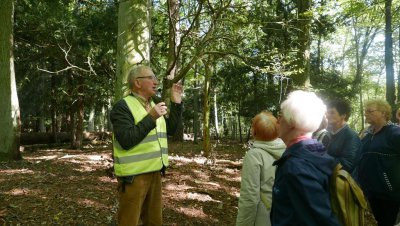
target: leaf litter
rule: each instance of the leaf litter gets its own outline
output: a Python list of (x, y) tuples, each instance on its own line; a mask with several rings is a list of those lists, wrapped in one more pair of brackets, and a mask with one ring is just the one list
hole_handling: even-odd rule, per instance
[[(46, 149), (23, 153), (24, 160), (16, 162), (0, 163), (0, 225), (103, 225), (110, 226), (115, 225), (115, 217), (118, 205), (117, 196), (117, 181), (112, 172), (111, 150), (106, 150), (95, 146), (81, 151), (65, 149)], [(201, 156), (201, 145), (190, 142), (170, 143), (170, 160), (171, 166), (163, 179), (164, 225), (178, 226), (183, 225), (235, 225), (238, 199), (240, 187), (240, 178), (241, 160), (245, 153), (243, 146), (233, 142), (215, 146), (213, 164), (207, 164), (207, 159)]]

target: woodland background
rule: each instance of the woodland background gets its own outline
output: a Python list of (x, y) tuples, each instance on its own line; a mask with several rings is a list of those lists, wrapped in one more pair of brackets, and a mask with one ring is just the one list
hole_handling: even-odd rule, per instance
[[(24, 222), (28, 218), (14, 219), (12, 213), (17, 212), (16, 217), (31, 210), (17, 208), (27, 207), (10, 201), (15, 195), (12, 189), (22, 189), (18, 180), (27, 169), (30, 186), (41, 181), (32, 179), (52, 173), (51, 167), (67, 170), (60, 159), (66, 156), (74, 156), (72, 163), (90, 167), (97, 164), (100, 176), (110, 177), (109, 192), (116, 183), (111, 174), (110, 140), (112, 128), (108, 116), (113, 103), (121, 98), (126, 90), (125, 79), (130, 68), (139, 64), (151, 65), (160, 82), (160, 97), (167, 102), (169, 90), (173, 82), (181, 82), (185, 86), (183, 120), (177, 133), (170, 140), (175, 148), (172, 153), (194, 161), (207, 175), (216, 177), (215, 168), (220, 163), (238, 177), (235, 182), (221, 182), (224, 187), (238, 190), (240, 182), (239, 172), (245, 144), (250, 138), (250, 119), (261, 110), (279, 112), (279, 104), (292, 89), (313, 90), (325, 100), (346, 99), (352, 103), (353, 113), (348, 124), (357, 131), (364, 129), (363, 102), (373, 98), (386, 99), (396, 111), (400, 97), (400, 0), (159, 0), (3, 0), (0, 4), (0, 155), (2, 175), (0, 193), (3, 197), (4, 222)], [(35, 221), (49, 223), (62, 218), (62, 211)], [(179, 182), (180, 174), (198, 175), (178, 167), (175, 178)], [(234, 214), (238, 195), (234, 195), (228, 209)], [(113, 209), (113, 201), (103, 205), (105, 210)], [(50, 169), (40, 165), (37, 161), (50, 164)], [(92, 163), (81, 159), (100, 158)], [(207, 189), (202, 194), (215, 198)], [(182, 189), (183, 196), (187, 197), (189, 191)], [(56, 183), (52, 189), (59, 189), (61, 185)], [(91, 157), (93, 152), (102, 157)], [(207, 219), (207, 213), (198, 213)], [(229, 215), (221, 218), (235, 218)]]

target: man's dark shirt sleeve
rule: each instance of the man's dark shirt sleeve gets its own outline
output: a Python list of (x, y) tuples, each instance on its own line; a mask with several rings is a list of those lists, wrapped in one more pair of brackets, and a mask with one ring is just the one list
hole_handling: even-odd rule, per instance
[(167, 130), (167, 134), (170, 136), (174, 135), (177, 129), (179, 124), (182, 119), (182, 104), (178, 104), (171, 102), (171, 110), (167, 119), (166, 117)]
[[(124, 147), (125, 151), (130, 149), (141, 142), (147, 135), (150, 131), (156, 127), (156, 123), (155, 122), (150, 115), (145, 116), (136, 126), (135, 124), (135, 120), (129, 108), (124, 100), (120, 100), (120, 101), (116, 103), (111, 111), (110, 115), (110, 119), (113, 126), (114, 135), (117, 140), (123, 149)], [(166, 118), (167, 128), (167, 132), (169, 136), (175, 133), (178, 124), (181, 119), (181, 114), (182, 108), (180, 104), (171, 103), (171, 110), (168, 118)]]

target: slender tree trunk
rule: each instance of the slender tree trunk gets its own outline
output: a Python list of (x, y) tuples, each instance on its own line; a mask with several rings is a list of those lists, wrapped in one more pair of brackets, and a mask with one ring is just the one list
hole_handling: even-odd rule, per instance
[(195, 86), (194, 93), (193, 98), (194, 96), (193, 105), (194, 105), (193, 124), (194, 142), (195, 143), (197, 143), (199, 132), (199, 114), (198, 116), (199, 108), (199, 89), (197, 89), (197, 83)]
[(194, 77), (195, 79), (194, 83), (193, 108), (194, 112), (193, 116), (193, 128), (194, 138), (194, 142), (196, 145), (198, 141), (199, 129), (200, 125), (199, 118), (199, 85), (197, 80), (198, 76), (197, 70), (198, 72), (197, 65), (195, 65), (194, 68)]
[(106, 122), (107, 127), (107, 131), (112, 131), (112, 124), (110, 119), (110, 115), (112, 108), (111, 109), (112, 105), (112, 101), (111, 96), (108, 100), (107, 117), (106, 116), (107, 124)]
[(56, 143), (58, 142), (57, 135), (58, 128), (57, 127), (57, 111), (56, 90), (56, 75), (52, 75), (51, 78), (51, 129), (54, 141)]
[[(253, 98), (255, 105), (253, 111), (254, 111), (253, 114), (257, 114), (259, 112), (260, 108), (260, 101), (258, 101), (259, 95), (258, 90), (259, 92), (258, 85), (259, 81), (259, 77), (258, 72), (254, 72), (253, 77)], [(240, 106), (240, 103), (239, 104)]]
[(168, 103), (170, 100), (170, 96), (169, 96), (172, 85), (171, 81), (175, 78), (179, 66), (179, 62), (177, 58), (177, 47), (179, 44), (180, 39), (179, 26), (179, 0), (167, 0), (168, 7), (169, 23), (168, 47), (167, 64), (166, 75), (163, 81), (162, 99)]
[(362, 90), (361, 89), (359, 95), (360, 111), (359, 110), (361, 117), (361, 131), (363, 131), (365, 127), (364, 111), (363, 96)]
[(241, 119), (240, 115), (241, 109), (241, 104), (239, 100), (238, 111), (238, 116), (237, 114), (238, 122), (238, 127), (239, 133), (240, 143), (243, 143), (242, 129), (241, 124)]
[(106, 109), (107, 109), (105, 105), (102, 106), (101, 115), (97, 116), (99, 117), (100, 127), (99, 125), (99, 130), (100, 132), (104, 132), (106, 127), (107, 119), (107, 113)]
[[(398, 65), (397, 81), (397, 102), (400, 102), (400, 62)], [(398, 43), (398, 54), (400, 55), (400, 25), (398, 28), (398, 33), (399, 31), (398, 36), (399, 34)], [(398, 57), (400, 58), (400, 56)]]
[(16, 86), (14, 66), (13, 49), (13, 35), (14, 13), (14, 0), (3, 0), (0, 6), (0, 23), (1, 27), (0, 38), (0, 101), (1, 105), (0, 110), (0, 161), (15, 160), (23, 159), (20, 152), (20, 135), (21, 131), (20, 112)]
[(39, 132), (46, 132), (45, 123), (45, 117), (41, 116), (39, 118)]
[[(385, 56), (386, 78), (386, 99), (391, 106), (392, 106), (394, 111), (395, 102), (396, 95), (395, 94), (394, 68), (393, 51), (392, 28), (392, 16), (391, 12), (392, 4), (392, 0), (385, 0)], [(392, 114), (392, 119), (396, 120), (395, 119), (394, 114)]]
[(87, 131), (90, 132), (96, 131), (95, 130), (95, 120), (96, 116), (95, 113), (95, 109), (94, 105), (91, 109), (89, 114), (88, 125)]
[(210, 130), (209, 126), (210, 124), (210, 120), (209, 122), (210, 114), (210, 103), (209, 98), (210, 84), (212, 72), (212, 68), (209, 64), (210, 60), (208, 60), (208, 61), (204, 63), (205, 69), (205, 76), (203, 94), (203, 102), (204, 100), (203, 107), (203, 144), (204, 156), (208, 158), (211, 154), (211, 149)]
[[(353, 19), (354, 39), (355, 43), (356, 67), (356, 73), (355, 78), (353, 84), (353, 91), (359, 95), (359, 101), (360, 107), (359, 105), (360, 118), (362, 130), (364, 129), (364, 113), (363, 108), (362, 79), (363, 72), (364, 66), (363, 68), (365, 57), (367, 56), (369, 48), (375, 37), (377, 33), (377, 29), (370, 27), (366, 27), (363, 36), (355, 24), (357, 23), (356, 19)], [(360, 43), (362, 40), (362, 44)]]
[(84, 97), (83, 92), (84, 94), (84, 89), (83, 82), (81, 82), (79, 87), (78, 88), (78, 95), (76, 113), (76, 121), (75, 138), (75, 142), (72, 143), (72, 148), (80, 150), (82, 147), (83, 137), (84, 123)]
[(298, 10), (298, 44), (297, 42), (298, 47), (297, 58), (296, 63), (298, 71), (294, 76), (293, 79), (295, 85), (305, 87), (310, 87), (310, 56), (311, 34), (311, 17), (309, 12), (311, 9), (311, 0), (299, 0), (301, 1), (296, 1)]
[(322, 63), (321, 58), (321, 48), (322, 38), (321, 31), (318, 32), (317, 50), (317, 60), (316, 65), (317, 63), (317, 67), (316, 70), (317, 68), (316, 74), (319, 75), (321, 74)]
[(150, 57), (150, 42), (151, 38), (150, 33), (150, 0), (127, 0), (119, 2), (118, 23), (117, 55), (117, 65), (116, 78), (114, 102), (119, 100), (126, 94), (127, 88), (125, 85), (129, 71), (134, 65), (143, 64), (148, 65)]
[(215, 88), (214, 93), (214, 119), (216, 134), (216, 139), (218, 142), (219, 138), (219, 125), (218, 116), (217, 99), (217, 91)]
[(71, 110), (70, 115), (71, 120), (70, 123), (70, 127), (71, 143), (71, 147), (72, 149), (76, 149), (77, 144), (76, 129), (76, 114), (75, 105), (77, 104), (74, 104), (74, 107), (71, 107), (70, 112)]
[(235, 115), (234, 114), (231, 118), (231, 120), (230, 120), (232, 124), (232, 139), (235, 140), (237, 139), (237, 124)]

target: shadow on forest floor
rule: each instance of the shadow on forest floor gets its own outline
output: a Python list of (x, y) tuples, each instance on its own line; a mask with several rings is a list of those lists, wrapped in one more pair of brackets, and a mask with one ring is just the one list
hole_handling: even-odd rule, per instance
[[(0, 163), (0, 225), (113, 225), (117, 204), (116, 179), (112, 179), (108, 169), (112, 166), (111, 155), (111, 150), (105, 150), (101, 147), (95, 147), (82, 151), (63, 149), (52, 149), (40, 150), (30, 153), (24, 152), (24, 160), (18, 162)], [(164, 225), (234, 225), (237, 211), (237, 205), (240, 186), (240, 178), (241, 160), (245, 152), (241, 146), (235, 143), (218, 145), (215, 150), (214, 165), (208, 164), (208, 160), (200, 155), (201, 146), (188, 142), (170, 144), (170, 158), (171, 166), (163, 180), (164, 220)]]

